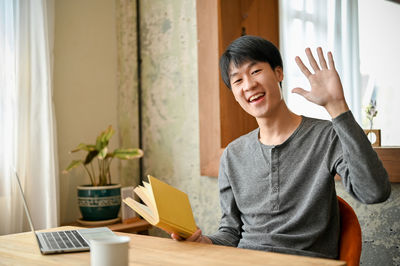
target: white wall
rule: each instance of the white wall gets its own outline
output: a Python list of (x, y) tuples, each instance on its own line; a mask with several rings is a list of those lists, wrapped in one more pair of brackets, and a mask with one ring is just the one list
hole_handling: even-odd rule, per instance
[[(58, 151), (60, 172), (67, 166), (72, 158), (69, 151), (82, 142), (94, 143), (98, 134), (111, 124), (117, 130), (117, 83), (116, 78), (117, 60), (115, 22), (115, 1), (107, 0), (60, 0), (55, 2), (55, 37), (54, 60), (54, 97), (57, 123), (58, 139)], [(86, 184), (90, 181), (87, 177), (81, 178), (85, 173), (79, 169), (66, 175), (60, 174), (60, 222), (64, 224), (75, 220), (80, 217), (76, 196), (76, 186), (80, 184)], [(115, 134), (111, 142), (111, 147), (115, 149), (118, 142), (118, 134)], [(117, 165), (114, 162), (113, 175), (113, 180), (118, 182)]]
[(374, 127), (382, 129), (382, 145), (400, 145), (400, 125), (398, 118), (400, 114), (400, 50), (400, 36), (398, 28), (400, 24), (400, 4), (384, 0), (361, 0), (359, 4), (360, 49), (361, 69), (361, 73), (374, 78), (377, 90), (377, 104), (378, 114), (374, 122)]

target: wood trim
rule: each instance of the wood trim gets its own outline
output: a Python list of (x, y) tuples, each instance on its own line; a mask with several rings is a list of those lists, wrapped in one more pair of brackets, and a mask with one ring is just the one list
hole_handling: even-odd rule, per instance
[(279, 46), (279, 33), (278, 0), (196, 0), (198, 40), (198, 65), (200, 144), (200, 165), (201, 175), (217, 177), (218, 173), (219, 163), (223, 150), (231, 141), (257, 127), (255, 119), (243, 111), (234, 99), (232, 94), (223, 83), (219, 71), (219, 59), (228, 44), (242, 34), (241, 29), (246, 27), (246, 33), (263, 37), (272, 41), (275, 45)]
[(219, 106), (220, 102), (219, 93), (219, 74), (218, 63), (219, 55), (218, 31), (219, 27), (218, 16), (218, 9), (219, 1), (211, 0), (198, 0), (196, 3), (198, 39), (198, 68), (199, 102), (200, 144), (200, 165), (201, 175), (210, 176), (218, 176), (218, 167), (221, 154), (220, 127), (220, 113)]
[[(242, 35), (242, 29), (245, 29), (246, 34), (256, 35), (260, 35), (259, 26), (259, 16), (258, 11), (260, 7), (260, 2), (264, 2), (266, 1), (254, 0), (220, 0), (219, 25), (220, 23), (219, 38), (219, 58), (231, 42)], [(220, 107), (221, 147), (224, 148), (232, 141), (258, 127), (255, 119), (244, 111), (236, 101), (230, 89), (228, 89), (220, 77), (219, 94), (220, 92)]]

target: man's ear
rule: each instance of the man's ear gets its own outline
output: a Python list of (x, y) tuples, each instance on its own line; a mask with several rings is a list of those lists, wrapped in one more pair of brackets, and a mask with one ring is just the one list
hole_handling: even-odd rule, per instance
[(276, 68), (275, 66), (274, 72), (276, 77), (279, 82), (282, 82), (284, 77), (283, 71), (282, 67), (278, 66)]

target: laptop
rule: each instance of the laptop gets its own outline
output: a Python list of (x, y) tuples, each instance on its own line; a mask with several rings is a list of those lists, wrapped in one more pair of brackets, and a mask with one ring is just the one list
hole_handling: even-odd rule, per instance
[(45, 255), (50, 254), (74, 252), (90, 251), (90, 240), (99, 239), (105, 239), (112, 238), (116, 236), (110, 229), (106, 227), (92, 228), (72, 230), (57, 231), (51, 232), (36, 232), (34, 228), (33, 224), (27, 204), (25, 198), (20, 181), (19, 177), (17, 172), (15, 170), (15, 174), (21, 196), (23, 200), (24, 208), (32, 231), (35, 235), (39, 246), (40, 252)]

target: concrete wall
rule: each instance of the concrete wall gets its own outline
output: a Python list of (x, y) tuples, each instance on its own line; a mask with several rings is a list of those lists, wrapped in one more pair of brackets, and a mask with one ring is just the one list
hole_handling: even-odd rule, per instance
[[(118, 101), (117, 99), (118, 128), (120, 147), (129, 148), (140, 147), (139, 126), (139, 82), (138, 73), (137, 20), (137, 12), (136, 1), (116, 0), (116, 14), (117, 62)], [(120, 161), (120, 176), (122, 186), (135, 186), (140, 184), (139, 160), (130, 160), (128, 161)]]
[(192, 206), (197, 224), (206, 233), (211, 233), (218, 228), (219, 209), (217, 185), (217, 178), (200, 176), (199, 155), (198, 87), (197, 72), (197, 38), (195, 1), (179, 0), (171, 1), (155, 0), (153, 1), (140, 1), (140, 29), (142, 68), (143, 132), (143, 147), (145, 151), (144, 164), (144, 174), (151, 174), (167, 182), (188, 193)]

